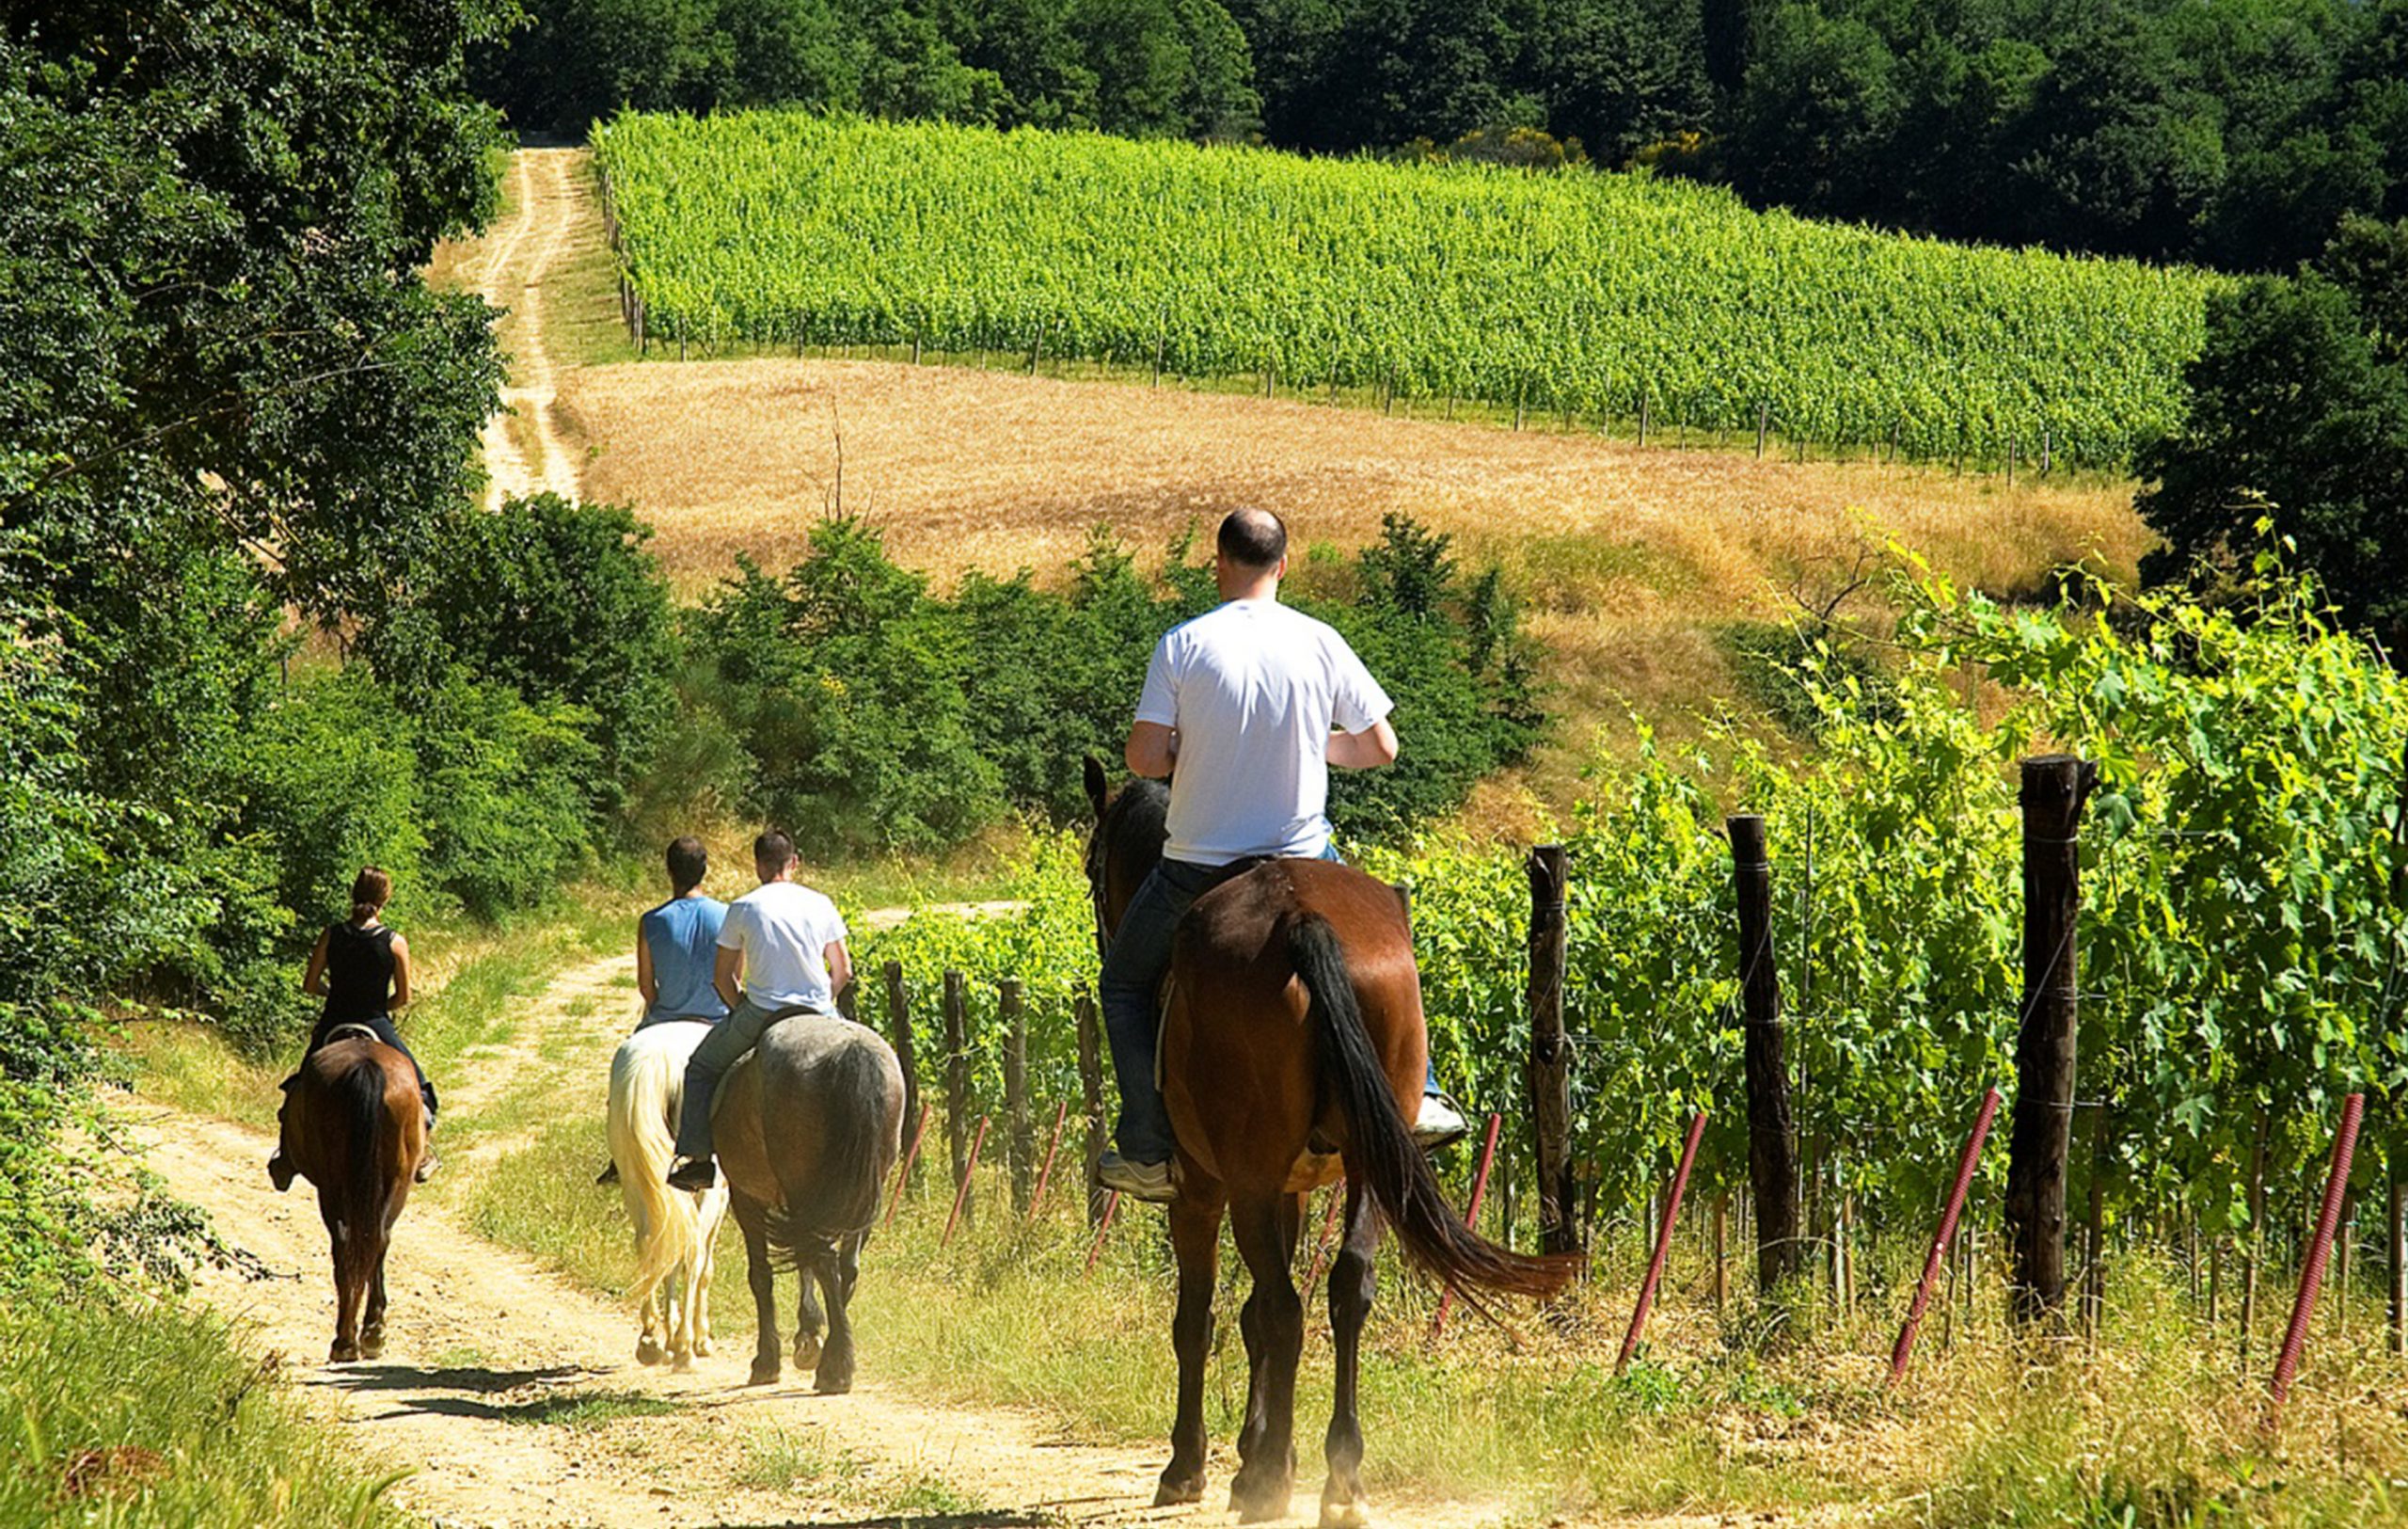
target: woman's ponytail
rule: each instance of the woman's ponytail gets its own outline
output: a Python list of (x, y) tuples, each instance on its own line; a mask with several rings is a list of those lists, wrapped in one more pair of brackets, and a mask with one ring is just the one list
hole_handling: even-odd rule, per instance
[(351, 922), (363, 923), (377, 915), (389, 898), (391, 890), (391, 876), (383, 869), (372, 866), (363, 868), (356, 877), (352, 891)]

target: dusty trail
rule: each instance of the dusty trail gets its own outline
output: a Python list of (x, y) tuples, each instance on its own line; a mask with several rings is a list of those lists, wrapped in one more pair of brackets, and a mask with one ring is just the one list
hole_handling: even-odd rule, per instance
[(504, 498), (548, 491), (575, 498), (580, 489), (576, 454), (561, 435), (555, 416), (557, 373), (544, 339), (545, 280), (557, 263), (576, 209), (576, 191), (571, 179), (575, 149), (524, 148), (513, 153), (511, 172), (517, 203), (505, 224), (488, 236), (478, 263), (477, 289), (491, 304), (508, 311), (499, 328), (511, 358), (511, 379), (501, 392), (502, 409), (486, 422), (480, 443), (488, 471), (487, 506), (498, 507)]
[[(620, 955), (571, 966), (520, 1006), (508, 1040), (470, 1052), (445, 1106), (452, 1135), (441, 1180), (411, 1201), (388, 1267), (393, 1301), (383, 1360), (338, 1368), (321, 1365), (334, 1318), (325, 1238), (309, 1186), (277, 1196), (261, 1168), (272, 1142), (241, 1124), (142, 1104), (128, 1122), (171, 1192), (208, 1208), (221, 1235), (265, 1265), (269, 1279), (205, 1270), (196, 1282), (198, 1298), (252, 1329), (258, 1345), (350, 1434), (370, 1471), (400, 1473), (394, 1500), (440, 1525), (654, 1526), (885, 1522), (907, 1517), (957, 1526), (1025, 1523), (1233, 1522), (1223, 1509), (1149, 1509), (1160, 1448), (1077, 1444), (1029, 1414), (921, 1403), (879, 1378), (871, 1331), (860, 1391), (839, 1399), (815, 1396), (805, 1376), (764, 1390), (742, 1386), (750, 1347), (739, 1340), (682, 1376), (634, 1364), (632, 1314), (516, 1252), (479, 1237), (452, 1208), (464, 1187), (529, 1139), (526, 1123), (600, 1107), (596, 1084), (632, 1008), (632, 960)], [(1469, 1529), (1505, 1517), (1495, 1505), (1380, 1503), (1379, 1523)], [(1314, 1426), (1303, 1432), (1295, 1510), (1311, 1523), (1320, 1485)], [(713, 1302), (747, 1301), (740, 1259), (721, 1262)], [(1223, 1440), (1209, 1504), (1224, 1503), (1231, 1461)]]

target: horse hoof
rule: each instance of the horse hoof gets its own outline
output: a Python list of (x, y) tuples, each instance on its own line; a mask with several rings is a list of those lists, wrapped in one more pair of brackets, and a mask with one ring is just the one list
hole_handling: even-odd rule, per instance
[(642, 1365), (656, 1365), (661, 1362), (666, 1355), (657, 1341), (648, 1337), (640, 1340), (636, 1349), (636, 1358)]
[(363, 1336), (359, 1346), (359, 1357), (364, 1360), (373, 1361), (381, 1358), (385, 1345), (381, 1335), (372, 1336)]
[(692, 1354), (697, 1358), (707, 1358), (711, 1356), (712, 1346), (707, 1339), (699, 1339), (693, 1344)]
[(353, 1342), (338, 1339), (331, 1345), (328, 1357), (328, 1363), (343, 1363), (355, 1362), (360, 1358), (358, 1346)]
[(778, 1381), (781, 1376), (781, 1365), (776, 1360), (755, 1362), (751, 1370), (748, 1384), (755, 1386), (770, 1385)]
[(1154, 1504), (1157, 1507), (1196, 1504), (1201, 1501), (1205, 1484), (1202, 1473), (1187, 1478), (1176, 1478), (1166, 1473), (1160, 1483)]
[(830, 1395), (848, 1394), (852, 1388), (852, 1377), (848, 1374), (831, 1374), (823, 1371), (816, 1377), (816, 1389), (818, 1394)]
[(1320, 1529), (1366, 1529), (1371, 1520), (1367, 1499), (1357, 1496), (1348, 1501), (1333, 1501), (1325, 1497), (1321, 1509)]
[(1241, 1479), (1231, 1483), (1230, 1508), (1244, 1524), (1287, 1518), (1292, 1492), (1287, 1482), (1255, 1488)]
[(798, 1336), (793, 1350), (793, 1362), (799, 1369), (810, 1370), (816, 1368), (823, 1351), (821, 1340), (816, 1335), (807, 1337)]
[(670, 1368), (673, 1373), (689, 1373), (693, 1368), (693, 1361), (691, 1352), (675, 1352), (671, 1357)]

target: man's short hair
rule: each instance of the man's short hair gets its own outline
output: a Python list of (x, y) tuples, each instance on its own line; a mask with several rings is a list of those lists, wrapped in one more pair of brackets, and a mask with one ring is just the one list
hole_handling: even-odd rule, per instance
[(1232, 563), (1250, 569), (1268, 569), (1276, 566), (1287, 551), (1287, 527), (1275, 513), (1258, 508), (1246, 508), (1229, 512), (1218, 528), (1216, 542), (1219, 553)]
[(674, 891), (681, 896), (700, 884), (707, 873), (707, 853), (705, 846), (698, 837), (689, 835), (674, 838), (666, 849), (666, 868)]
[(784, 867), (796, 858), (794, 839), (783, 830), (769, 829), (758, 836), (753, 843), (755, 869), (776, 869)]

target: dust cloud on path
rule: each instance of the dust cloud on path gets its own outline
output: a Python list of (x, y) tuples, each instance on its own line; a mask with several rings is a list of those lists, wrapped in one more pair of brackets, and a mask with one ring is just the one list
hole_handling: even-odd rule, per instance
[(488, 472), (486, 506), (497, 508), (505, 498), (547, 491), (576, 498), (580, 483), (575, 451), (562, 438), (554, 416), (558, 377), (544, 337), (545, 280), (557, 265), (579, 201), (572, 174), (578, 150), (529, 147), (514, 152), (510, 165), (515, 207), (486, 237), (476, 262), (475, 290), (507, 314), (497, 327), (510, 360), (510, 379), (501, 391), (502, 408), (487, 421), (481, 435), (481, 449)]
[[(206, 1269), (196, 1280), (197, 1298), (243, 1325), (271, 1364), (347, 1433), (363, 1469), (379, 1475), (408, 1473), (392, 1490), (396, 1503), (436, 1524), (490, 1526), (868, 1525), (908, 1519), (962, 1529), (1038, 1522), (1227, 1524), (1228, 1441), (1218, 1441), (1208, 1508), (1150, 1509), (1162, 1448), (1082, 1444), (1033, 1414), (923, 1403), (879, 1379), (871, 1332), (860, 1389), (846, 1397), (819, 1398), (794, 1371), (779, 1387), (745, 1387), (750, 1344), (725, 1345), (683, 1376), (633, 1363), (633, 1312), (475, 1234), (452, 1208), (464, 1183), (488, 1173), (525, 1138), (512, 1123), (595, 1107), (595, 1084), (631, 1006), (632, 958), (616, 956), (572, 965), (515, 1011), (509, 1037), (471, 1051), (445, 1109), (463, 1139), (448, 1153), (436, 1193), (420, 1191), (401, 1218), (389, 1265), (388, 1348), (378, 1362), (322, 1366), (335, 1320), (326, 1240), (309, 1185), (277, 1195), (262, 1170), (272, 1140), (243, 1125), (145, 1103), (130, 1107), (128, 1124), (170, 1193), (207, 1208), (221, 1237), (265, 1266), (266, 1278)], [(1507, 1517), (1496, 1505), (1377, 1503), (1381, 1525), (1474, 1529)], [(1293, 1522), (1312, 1523), (1321, 1482), (1317, 1449), (1302, 1449)], [(721, 1260), (711, 1298), (721, 1311), (747, 1300), (741, 1258)], [(1649, 1521), (1652, 1529), (1719, 1521)]]

